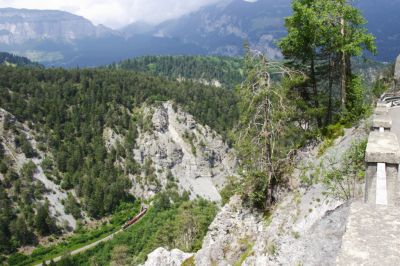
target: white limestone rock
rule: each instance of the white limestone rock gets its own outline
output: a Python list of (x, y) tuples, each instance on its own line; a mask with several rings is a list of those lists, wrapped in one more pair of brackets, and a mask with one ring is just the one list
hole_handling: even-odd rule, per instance
[(146, 183), (145, 176), (139, 178), (131, 177), (134, 183), (134, 187), (132, 191), (135, 196), (148, 198), (158, 191), (168, 183), (168, 177), (172, 175), (181, 191), (189, 191), (192, 198), (199, 196), (214, 201), (218, 201), (221, 199), (219, 191), (224, 185), (227, 176), (236, 175), (237, 165), (236, 157), (234, 152), (223, 140), (221, 136), (207, 126), (197, 123), (193, 116), (186, 113), (179, 109), (174, 110), (171, 102), (167, 102), (159, 106), (144, 109), (144, 117), (151, 115), (151, 121), (154, 129), (146, 132), (141, 131), (137, 140), (136, 139), (137, 147), (134, 151), (134, 158), (140, 165), (144, 166), (148, 160), (151, 160), (151, 164), (154, 169), (157, 180), (152, 182), (152, 184)]
[(186, 260), (193, 256), (193, 254), (191, 253), (186, 253), (176, 249), (169, 251), (162, 247), (160, 247), (155, 250), (147, 256), (147, 260), (144, 265), (145, 266), (179, 266)]
[[(250, 265), (254, 266), (273, 265), (335, 265), (337, 257), (340, 251), (349, 209), (349, 205), (325, 195), (327, 190), (321, 183), (307, 188), (300, 187), (280, 198), (279, 202), (275, 207), (271, 216), (244, 207), (239, 197), (235, 196), (231, 198), (230, 202), (221, 209), (210, 226), (208, 232), (203, 241), (202, 247), (194, 256), (196, 266), (216, 265), (220, 266), (231, 265)], [(298, 169), (293, 172), (292, 178), (297, 179), (305, 175), (321, 178), (324, 172), (330, 170), (332, 160), (338, 160), (338, 167), (340, 167), (340, 160), (354, 141), (360, 141), (367, 136), (368, 127), (364, 125), (360, 127), (346, 130), (344, 136), (337, 139), (332, 147), (328, 149), (322, 156), (318, 156), (318, 147), (301, 152), (298, 159), (297, 168), (302, 168), (303, 164), (313, 164), (310, 168), (308, 173)]]

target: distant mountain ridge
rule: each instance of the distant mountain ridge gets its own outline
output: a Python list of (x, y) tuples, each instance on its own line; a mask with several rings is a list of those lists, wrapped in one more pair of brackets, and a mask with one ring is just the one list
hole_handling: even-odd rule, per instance
[[(145, 55), (214, 55), (235, 56), (243, 54), (243, 45), (247, 40), (252, 48), (265, 52), (271, 58), (281, 58), (281, 53), (276, 47), (276, 41), (285, 35), (284, 18), (291, 14), (291, 0), (260, 0), (256, 1), (232, 0), (223, 0), (219, 3), (207, 6), (190, 14), (155, 25), (151, 25), (143, 22), (134, 23), (119, 30), (113, 30), (101, 25), (97, 26), (85, 18), (61, 11), (17, 9), (7, 8), (0, 9), (0, 50), (24, 56), (48, 66), (60, 66), (65, 67), (105, 65), (125, 59)], [(378, 0), (366, 0), (355, 3), (363, 12), (369, 22), (368, 27), (372, 33), (377, 36), (379, 55), (374, 59), (382, 61), (392, 61), (400, 51), (399, 41), (400, 37), (400, 22), (397, 18), (397, 12), (400, 8), (400, 1)]]
[[(177, 19), (164, 22), (154, 27), (148, 34), (166, 37), (167, 38), (177, 38), (186, 43), (193, 43), (207, 51), (208, 54), (214, 54), (230, 56), (235, 56), (243, 54), (243, 45), (245, 41), (249, 41), (250, 45), (256, 49), (268, 53), (269, 57), (274, 58), (280, 58), (282, 53), (276, 48), (275, 41), (287, 34), (284, 25), (284, 17), (290, 16), (290, 0), (266, 0), (251, 2), (240, 0), (229, 0), (218, 4), (205, 7), (196, 12), (187, 15)], [(124, 29), (132, 29), (134, 25), (130, 25)]]
[(148, 35), (129, 37), (118, 31), (113, 30), (101, 25), (96, 26), (85, 18), (61, 11), (47, 10), (36, 10), (5, 8), (0, 10), (0, 51), (21, 55), (48, 66), (59, 66), (66, 67), (87, 66), (91, 67), (107, 64), (136, 56), (147, 54), (187, 54), (191, 53), (200, 54), (206, 53), (192, 44), (185, 44), (178, 40), (161, 38), (156, 36)]
[(0, 43), (5, 44), (21, 44), (27, 41), (34, 40), (45, 40), (70, 41), (82, 38), (94, 37), (98, 38), (108, 35), (118, 35), (118, 32), (112, 30), (102, 25), (98, 26), (93, 25), (90, 21), (80, 16), (74, 15), (66, 12), (53, 10), (35, 10), (23, 9), (5, 8), (0, 10)]

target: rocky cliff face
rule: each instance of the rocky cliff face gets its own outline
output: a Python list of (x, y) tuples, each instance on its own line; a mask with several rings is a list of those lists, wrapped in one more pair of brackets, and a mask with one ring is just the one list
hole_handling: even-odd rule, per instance
[[(157, 106), (143, 108), (143, 114), (148, 123), (147, 128), (141, 128), (133, 152), (135, 161), (140, 165), (140, 174), (130, 176), (132, 180), (132, 186), (131, 193), (140, 198), (149, 198), (168, 186), (177, 186), (181, 192), (188, 191), (192, 198), (200, 196), (213, 201), (217, 201), (221, 199), (219, 191), (224, 186), (226, 177), (236, 173), (236, 158), (233, 150), (229, 148), (219, 135), (209, 127), (198, 124), (191, 115), (179, 109), (174, 110), (172, 103), (168, 102)], [(0, 107), (0, 141), (7, 159), (7, 166), (11, 167), (15, 172), (21, 175), (26, 164), (33, 163), (35, 169), (32, 178), (27, 185), (40, 189), (40, 196), (34, 198), (32, 204), (48, 200), (50, 213), (56, 220), (60, 227), (76, 229), (77, 220), (71, 215), (66, 212), (65, 205), (69, 192), (79, 203), (80, 201), (73, 189), (67, 191), (61, 187), (62, 173), (58, 172), (55, 174), (44, 167), (44, 160), (54, 161), (54, 157), (44, 143), (37, 141), (44, 137), (30, 128), (28, 124), (21, 123), (10, 113)], [(103, 134), (104, 145), (108, 151), (120, 144), (124, 143), (125, 136), (117, 134), (110, 128), (105, 128)], [(32, 148), (33, 155), (27, 155), (16, 138), (26, 140)], [(88, 221), (86, 213), (82, 209), (83, 222)], [(7, 193), (11, 196), (18, 197), (11, 188)], [(0, 180), (8, 182), (0, 172)], [(120, 165), (124, 167), (123, 160)]]
[[(310, 186), (299, 186), (291, 192), (286, 194), (270, 213), (262, 213), (244, 207), (239, 197), (235, 196), (221, 210), (209, 228), (201, 249), (189, 258), (197, 265), (252, 265), (256, 266), (263, 265), (336, 265), (336, 259), (340, 250), (349, 210), (349, 205), (326, 194), (327, 188), (317, 182)], [(318, 157), (318, 147), (302, 152), (299, 156), (297, 167), (292, 176), (293, 179), (298, 180), (304, 175), (311, 177), (318, 178), (322, 176), (323, 172), (329, 168), (329, 163), (342, 157), (345, 151), (349, 149), (352, 143), (368, 136), (364, 127), (354, 129), (347, 130), (344, 136), (336, 140), (334, 146), (328, 149), (323, 156)], [(148, 256), (154, 261), (157, 253), (153, 253)], [(145, 265), (158, 265), (148, 263)]]
[(17, 44), (21, 44), (28, 41), (32, 41), (51, 40), (59, 42), (70, 42), (79, 39), (93, 37), (100, 37), (109, 34), (115, 34), (112, 30), (102, 26), (95, 26), (88, 20), (82, 17), (70, 14), (70, 13), (60, 11), (38, 10), (16, 9), (7, 8), (3, 9), (0, 9), (0, 43), (8, 45)]
[[(207, 126), (203, 126), (195, 121), (192, 116), (179, 109), (174, 110), (172, 103), (168, 102), (156, 107), (145, 109), (144, 114), (151, 122), (151, 126), (153, 130), (147, 131), (142, 130), (137, 140), (137, 147), (134, 151), (136, 161), (147, 171), (147, 176), (144, 172), (141, 176), (131, 177), (134, 183), (133, 192), (136, 196), (148, 198), (171, 182), (176, 184), (182, 191), (189, 191), (192, 197), (199, 196), (215, 201), (220, 201), (219, 190), (223, 187), (226, 177), (236, 173), (236, 158), (234, 153), (216, 132)], [(153, 180), (149, 180), (149, 176), (154, 176)]]

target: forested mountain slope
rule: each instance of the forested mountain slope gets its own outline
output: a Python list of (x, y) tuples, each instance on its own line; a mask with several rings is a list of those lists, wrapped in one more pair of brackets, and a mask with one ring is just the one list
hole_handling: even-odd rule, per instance
[(41, 65), (28, 59), (28, 58), (15, 55), (4, 52), (0, 52), (0, 64), (16, 66), (26, 66), (41, 67)]
[[(0, 205), (9, 211), (0, 215), (0, 253), (14, 252), (17, 247), (40, 242), (41, 237), (60, 233), (76, 227), (76, 223), (88, 222), (90, 218), (99, 219), (113, 213), (125, 202), (133, 202), (134, 196), (147, 197), (166, 189), (182, 193), (184, 189), (188, 191), (182, 202), (187, 201), (186, 196), (194, 198), (198, 195), (214, 200), (219, 200), (219, 191), (223, 186), (225, 176), (235, 173), (235, 159), (230, 147), (225, 142), (227, 133), (238, 119), (237, 100), (232, 90), (207, 86), (191, 81), (179, 82), (123, 70), (96, 69), (74, 70), (11, 67), (0, 66), (1, 140)], [(213, 194), (199, 190), (199, 186), (190, 183), (192, 178), (194, 182), (204, 182), (215, 185)], [(189, 167), (199, 167), (198, 173), (205, 173), (202, 179), (196, 180), (199, 176), (187, 176), (186, 172), (195, 169)], [(19, 221), (17, 230), (11, 223), (14, 219)], [(195, 164), (186, 168), (187, 159)]]
[(163, 76), (173, 79), (184, 79), (203, 82), (204, 83), (216, 85), (223, 85), (232, 88), (239, 84), (243, 79), (243, 59), (238, 57), (204, 56), (145, 56), (143, 57), (135, 58), (126, 60), (110, 65), (109, 68), (123, 69)]

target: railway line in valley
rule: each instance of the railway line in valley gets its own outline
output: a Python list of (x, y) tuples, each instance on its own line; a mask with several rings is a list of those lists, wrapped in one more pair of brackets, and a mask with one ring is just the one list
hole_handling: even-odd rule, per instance
[[(114, 236), (124, 231), (135, 224), (147, 213), (148, 209), (148, 208), (144, 207), (136, 216), (129, 220), (117, 231), (101, 239), (89, 244), (74, 250), (67, 253), (68, 255), (73, 256), (84, 252), (102, 243), (112, 240)], [(51, 261), (56, 262), (60, 261), (65, 255), (64, 253), (63, 255), (61, 255), (45, 261), (46, 265), (47, 264), (51, 263)], [(43, 263), (39, 263), (34, 266), (40, 266), (44, 265)]]

